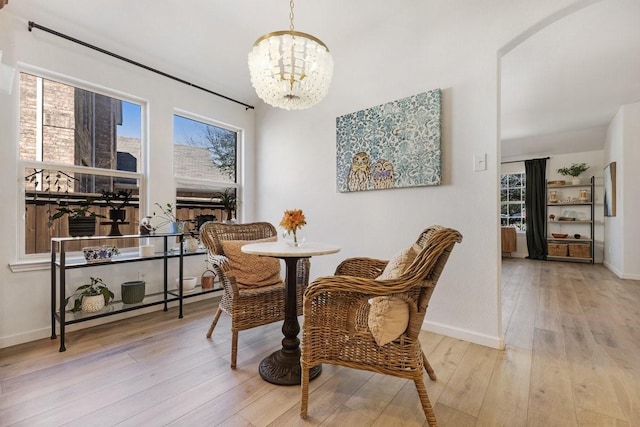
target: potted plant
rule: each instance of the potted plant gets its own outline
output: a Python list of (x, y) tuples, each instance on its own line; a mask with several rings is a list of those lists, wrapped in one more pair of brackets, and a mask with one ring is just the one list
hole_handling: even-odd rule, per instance
[(580, 175), (584, 172), (590, 168), (586, 163), (574, 163), (569, 167), (565, 167), (557, 169), (558, 173), (564, 176), (572, 176), (572, 185), (579, 185), (580, 183), (579, 175)]
[(126, 212), (124, 208), (130, 205), (132, 198), (132, 190), (126, 190), (112, 191), (102, 190), (102, 198), (110, 209), (109, 214), (109, 219), (116, 222), (119, 221), (124, 222), (126, 218)]
[(223, 208), (226, 212), (227, 217), (226, 222), (235, 222), (235, 213), (240, 202), (238, 201), (236, 190), (232, 188), (228, 188), (223, 192), (218, 193), (211, 199), (217, 199), (222, 204)]
[(176, 208), (172, 203), (168, 203), (164, 206), (156, 202), (155, 204), (161, 211), (160, 215), (153, 212), (152, 219), (157, 217), (162, 219), (162, 222), (152, 226), (153, 231), (162, 226), (168, 224), (170, 225), (170, 233), (183, 233), (184, 229), (184, 222), (179, 221), (174, 211)]
[(48, 224), (49, 228), (53, 225), (53, 221), (62, 217), (68, 214), (69, 228), (69, 233), (71, 237), (92, 236), (95, 232), (96, 218), (106, 218), (102, 215), (90, 210), (91, 206), (96, 199), (97, 198), (90, 197), (82, 201), (75, 207), (64, 206), (58, 207), (56, 212), (48, 217)]
[(99, 278), (90, 277), (90, 283), (79, 286), (72, 295), (65, 299), (65, 307), (71, 298), (75, 297), (73, 308), (69, 311), (76, 312), (81, 310), (85, 312), (95, 312), (99, 311), (114, 298), (114, 294), (103, 281)]

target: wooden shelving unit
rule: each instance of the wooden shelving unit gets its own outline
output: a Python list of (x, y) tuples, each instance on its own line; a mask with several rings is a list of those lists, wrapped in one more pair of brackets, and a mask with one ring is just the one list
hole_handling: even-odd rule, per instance
[[(546, 231), (548, 250), (547, 260), (594, 263), (594, 202), (595, 178), (591, 177), (589, 184), (555, 184), (547, 183), (546, 224)], [(553, 234), (567, 234), (567, 237), (554, 237)], [(575, 238), (575, 234), (581, 237)]]

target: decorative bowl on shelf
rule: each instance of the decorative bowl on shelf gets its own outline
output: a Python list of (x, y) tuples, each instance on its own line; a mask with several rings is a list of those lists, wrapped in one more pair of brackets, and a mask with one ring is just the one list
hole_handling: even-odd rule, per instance
[[(195, 277), (183, 277), (182, 283), (183, 287), (183, 293), (186, 293), (192, 291), (196, 286), (197, 282), (197, 278)], [(176, 285), (179, 286), (179, 279), (176, 279)]]
[(565, 185), (566, 181), (564, 180), (556, 180), (552, 181), (548, 181), (547, 185), (550, 186), (561, 186)]
[(552, 236), (555, 238), (565, 238), (569, 235), (565, 233), (552, 233)]
[(105, 245), (103, 246), (99, 246), (85, 247), (82, 249), (86, 262), (90, 263), (97, 262), (111, 261), (112, 257), (117, 253), (115, 246), (109, 246)]

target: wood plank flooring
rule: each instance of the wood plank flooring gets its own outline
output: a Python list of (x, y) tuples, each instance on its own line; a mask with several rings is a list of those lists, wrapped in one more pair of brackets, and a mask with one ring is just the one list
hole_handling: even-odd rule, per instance
[[(309, 419), (299, 419), (299, 387), (278, 387), (262, 381), (256, 371), (261, 358), (279, 348), (281, 338), (280, 323), (239, 333), (238, 369), (229, 369), (230, 347), (229, 317), (222, 315), (211, 341), (204, 337), (217, 303), (210, 300), (186, 305), (184, 320), (177, 319), (176, 311), (157, 312), (70, 333), (66, 352), (58, 353), (58, 342), (47, 339), (0, 350), (0, 426), (311, 426), (425, 426), (426, 422), (413, 383), (378, 374), (326, 365), (321, 375), (310, 384)], [(620, 280), (600, 265), (506, 259), (503, 263), (503, 320), (507, 349), (500, 351), (427, 332), (420, 335), (426, 353), (439, 378), (434, 382), (424, 377), (440, 426), (640, 426), (640, 281)]]

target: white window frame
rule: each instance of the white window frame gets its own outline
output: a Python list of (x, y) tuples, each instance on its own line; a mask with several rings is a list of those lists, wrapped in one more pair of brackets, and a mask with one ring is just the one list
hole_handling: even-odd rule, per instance
[[(236, 182), (204, 180), (200, 179), (174, 176), (176, 193), (180, 190), (218, 191), (225, 188), (235, 188), (237, 193), (238, 200), (242, 200), (243, 178), (242, 167), (243, 161), (244, 129), (234, 126), (203, 116), (181, 109), (174, 109), (174, 116), (177, 115), (189, 119), (237, 133), (237, 137), (236, 142), (237, 146), (236, 153)], [(236, 214), (239, 221), (242, 217), (242, 204), (239, 204)], [(172, 139), (175, 145), (174, 135), (172, 133)], [(174, 117), (172, 115), (172, 126)]]
[[(70, 86), (139, 105), (141, 109), (141, 158), (142, 172), (131, 172), (73, 165), (19, 159), (19, 149), (17, 156), (17, 180), (20, 190), (17, 194), (17, 201), (16, 205), (18, 222), (16, 241), (17, 245), (17, 262), (10, 264), (10, 268), (14, 272), (50, 269), (50, 253), (26, 254), (25, 231), (26, 224), (25, 211), (25, 196), (26, 188), (24, 172), (27, 168), (60, 170), (66, 172), (74, 172), (122, 178), (136, 179), (139, 183), (139, 212), (147, 212), (147, 183), (148, 167), (146, 166), (148, 157), (147, 131), (145, 126), (148, 107), (148, 102), (132, 95), (38, 67), (23, 63), (17, 63), (17, 74), (24, 73)], [(15, 145), (19, 145), (19, 139), (16, 135)], [(18, 121), (20, 112), (18, 106)]]

